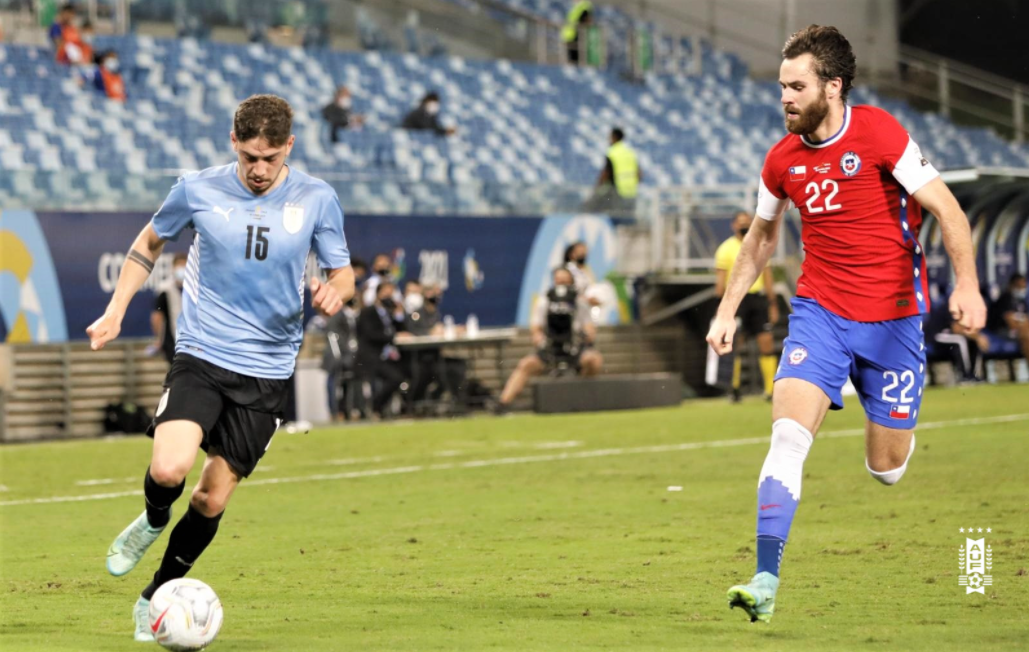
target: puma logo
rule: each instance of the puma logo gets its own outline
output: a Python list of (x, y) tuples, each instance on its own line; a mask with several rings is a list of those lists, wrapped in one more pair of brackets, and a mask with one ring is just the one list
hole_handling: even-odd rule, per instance
[(229, 217), (234, 208), (230, 208), (226, 210), (216, 206), (213, 208), (213, 212), (214, 212), (225, 217), (226, 221), (229, 221), (230, 217)]

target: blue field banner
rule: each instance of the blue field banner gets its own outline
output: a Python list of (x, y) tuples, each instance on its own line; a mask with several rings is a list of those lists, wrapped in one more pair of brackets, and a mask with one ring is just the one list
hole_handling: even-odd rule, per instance
[[(128, 249), (152, 216), (146, 213), (44, 212), (0, 210), (0, 342), (55, 342), (86, 339), (85, 329), (104, 312), (113, 292)], [(394, 273), (400, 284), (409, 279), (438, 284), (445, 288), (441, 311), (462, 324), (469, 314), (475, 314), (483, 326), (505, 326), (526, 321), (518, 319), (518, 305), (527, 263), (542, 225), (551, 220), (539, 217), (503, 218), (353, 215), (345, 217), (345, 228), (352, 255), (370, 262), (375, 253), (389, 253), (394, 263)], [(193, 234), (187, 229), (176, 242), (169, 242), (151, 277), (133, 301), (122, 325), (122, 337), (150, 337), (149, 317), (155, 302), (155, 291), (171, 277), (173, 253), (187, 251)]]

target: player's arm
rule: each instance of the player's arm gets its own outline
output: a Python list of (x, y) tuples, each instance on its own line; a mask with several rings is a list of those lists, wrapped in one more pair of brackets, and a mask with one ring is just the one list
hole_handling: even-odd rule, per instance
[(952, 317), (968, 330), (979, 330), (985, 326), (986, 316), (986, 306), (980, 292), (969, 221), (956, 199), (941, 178), (937, 176), (913, 194), (914, 199), (936, 216), (941, 225), (944, 244), (951, 261), (956, 280), (956, 286), (949, 299), (949, 306)]
[(765, 269), (777, 246), (782, 216), (789, 205), (789, 199), (771, 194), (762, 175), (758, 196), (756, 216), (742, 243), (739, 253), (736, 258), (717, 312), (706, 339), (719, 356), (731, 352), (736, 328), (735, 315), (741, 302), (758, 277)]
[(123, 264), (115, 290), (104, 314), (86, 330), (93, 350), (100, 350), (107, 343), (115, 339), (120, 332), (121, 324), (130, 302), (146, 281), (163, 250), (166, 241), (158, 236), (151, 223), (148, 223), (136, 238)]
[(312, 278), (310, 284), (312, 299), (312, 306), (327, 316), (331, 316), (337, 313), (347, 301), (353, 297), (355, 292), (355, 280), (352, 267), (348, 265), (341, 268), (327, 270), (327, 279), (325, 283), (316, 278)]

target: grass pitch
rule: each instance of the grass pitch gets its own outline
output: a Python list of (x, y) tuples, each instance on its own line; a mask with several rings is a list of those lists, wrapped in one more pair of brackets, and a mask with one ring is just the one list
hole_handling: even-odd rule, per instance
[[(1029, 642), (1029, 463), (1029, 392), (1024, 385), (927, 391), (916, 453), (901, 484), (883, 488), (863, 468), (862, 412), (853, 398), (846, 412), (830, 415), (806, 465), (802, 500), (785, 558), (776, 615), (770, 625), (750, 625), (742, 612), (726, 609), (725, 589), (754, 573), (755, 482), (767, 448), (771, 408), (764, 402), (695, 401), (676, 409), (553, 417), (528, 416), (325, 429), (306, 435), (277, 435), (259, 470), (236, 493), (215, 540), (191, 574), (213, 585), (223, 601), (226, 621), (213, 650), (333, 651), (338, 650), (1015, 650)], [(142, 508), (142, 476), (150, 455), (150, 440), (136, 438), (14, 446), (0, 448), (0, 646), (1, 650), (140, 650), (149, 646), (132, 642), (131, 606), (156, 567), (167, 539), (165, 533), (134, 573), (122, 578), (108, 577), (103, 564), (109, 542)], [(981, 528), (993, 551), (993, 583), (982, 596), (958, 587), (958, 551), (966, 528)], [(174, 519), (185, 509), (186, 495), (176, 505)]]

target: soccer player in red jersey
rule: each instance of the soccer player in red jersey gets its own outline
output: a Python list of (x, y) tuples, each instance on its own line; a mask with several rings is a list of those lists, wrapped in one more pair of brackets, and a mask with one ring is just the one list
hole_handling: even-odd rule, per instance
[(776, 248), (782, 215), (791, 203), (800, 210), (805, 257), (774, 388), (771, 446), (758, 479), (757, 572), (749, 584), (732, 587), (728, 593), (730, 607), (742, 607), (753, 620), (769, 621), (773, 614), (782, 554), (800, 497), (803, 463), (828, 409), (843, 409), (841, 389), (850, 377), (866, 413), (866, 468), (877, 481), (890, 486), (901, 479), (915, 445), (914, 433), (924, 384), (926, 360), (921, 326), (923, 314), (929, 310), (923, 249), (917, 239), (923, 206), (939, 218), (957, 282), (948, 304), (952, 314), (965, 328), (978, 329), (984, 326), (986, 309), (980, 294), (968, 219), (943, 181), (898, 121), (882, 109), (846, 104), (857, 66), (851, 45), (836, 28), (813, 25), (794, 34), (784, 46), (780, 80), (787, 135), (767, 154), (760, 181), (756, 218), (747, 235), (706, 341), (720, 354), (731, 352), (737, 308)]

